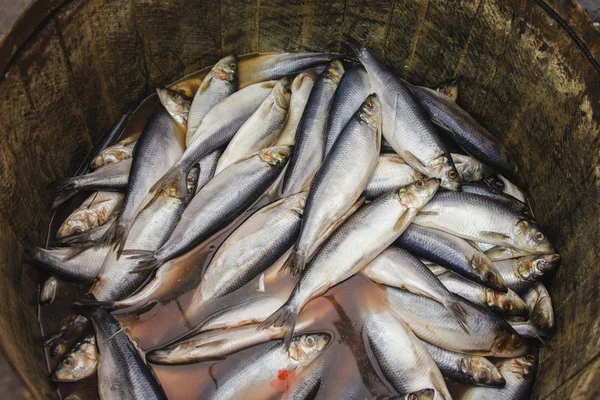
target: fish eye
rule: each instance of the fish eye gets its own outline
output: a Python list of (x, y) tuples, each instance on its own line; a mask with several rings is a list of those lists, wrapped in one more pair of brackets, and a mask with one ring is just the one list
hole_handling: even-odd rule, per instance
[(536, 357), (534, 355), (530, 354), (529, 354), (525, 356), (526, 360), (532, 363), (536, 361)]
[(505, 302), (503, 305), (503, 309), (508, 310), (510, 311), (513, 308), (511, 303), (509, 302)]
[(424, 183), (422, 180), (419, 180), (415, 182), (415, 186), (418, 188), (423, 188), (425, 184)]
[(514, 345), (514, 346), (518, 348), (519, 347), (520, 347), (522, 343), (520, 339), (519, 338), (515, 338)]
[(452, 169), (448, 171), (447, 175), (449, 179), (453, 180), (457, 178), (458, 176), (457, 172), (453, 169)]
[(235, 70), (237, 67), (238, 66), (234, 63), (230, 63), (229, 66), (232, 70)]
[(316, 341), (315, 341), (314, 337), (310, 336), (307, 336), (305, 339), (305, 344), (311, 347), (315, 345)]
[(538, 241), (543, 241), (545, 237), (543, 233), (541, 232), (537, 232), (534, 237), (535, 240)]
[(63, 362), (65, 366), (69, 367), (72, 366), (73, 362), (72, 362), (71, 358), (66, 358)]
[(364, 103), (366, 109), (370, 109), (369, 110), (373, 108), (373, 105), (371, 101), (366, 101), (365, 104)]
[(479, 382), (484, 382), (488, 380), (489, 379), (489, 375), (488, 375), (487, 371), (481, 371), (477, 373), (477, 377)]

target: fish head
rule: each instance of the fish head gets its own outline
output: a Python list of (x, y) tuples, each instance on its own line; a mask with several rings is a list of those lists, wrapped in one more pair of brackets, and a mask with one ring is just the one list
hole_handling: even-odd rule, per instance
[(67, 382), (77, 381), (86, 377), (89, 376), (91, 369), (95, 368), (98, 360), (95, 348), (95, 343), (84, 343), (80, 349), (66, 356), (58, 365), (52, 375), (51, 380)]
[(398, 190), (398, 193), (401, 203), (410, 209), (419, 209), (425, 205), (434, 195), (440, 186), (440, 180), (433, 178), (428, 179), (418, 180), (406, 186), (402, 187)]
[(490, 386), (500, 387), (504, 386), (506, 382), (505, 380), (496, 366), (484, 357), (478, 356), (473, 356), (462, 359), (460, 367), (465, 376), (469, 376), (472, 384)]
[(549, 254), (554, 252), (553, 246), (534, 221), (523, 218), (515, 225), (514, 232), (515, 242), (514, 247), (526, 250), (532, 253), (541, 254)]
[(75, 234), (84, 232), (92, 228), (89, 218), (74, 218), (68, 220), (62, 225), (57, 233), (57, 238), (61, 239)]
[(519, 258), (517, 262), (517, 269), (516, 273), (521, 277), (527, 280), (537, 280), (546, 273), (557, 267), (560, 262), (560, 256), (557, 254), (548, 254), (544, 255), (532, 255)]
[(503, 181), (495, 176), (491, 176), (483, 181), (490, 187), (498, 191), (503, 192), (505, 188), (505, 185)]
[(538, 328), (544, 332), (551, 332), (554, 328), (554, 316), (553, 309), (550, 296), (546, 292), (540, 296), (530, 313), (530, 320), (535, 327)]
[(471, 158), (462, 162), (458, 162), (455, 160), (454, 154), (452, 157), (455, 163), (456, 170), (459, 174), (460, 178), (463, 183), (468, 182), (478, 182), (483, 180), (493, 175), (493, 171), (489, 167), (475, 159)]
[(275, 104), (284, 110), (288, 110), (289, 106), (291, 94), (291, 86), (292, 80), (290, 77), (286, 77), (279, 80), (272, 90), (272, 94), (274, 99)]
[(284, 203), (287, 208), (301, 216), (303, 213), (306, 202), (306, 199), (309, 192), (305, 191), (289, 196), (284, 199)]
[(192, 198), (195, 194), (198, 182), (200, 171), (199, 165), (197, 165), (191, 169), (186, 178), (187, 193), (188, 197), (188, 198)]
[(179, 114), (183, 113), (188, 111), (190, 103), (182, 95), (175, 91), (168, 88), (159, 87), (156, 90), (159, 98), (162, 104), (170, 111)]
[(213, 68), (212, 71), (215, 77), (221, 80), (230, 82), (231, 83), (237, 83), (238, 77), (238, 63), (236, 55), (228, 55), (217, 62)]
[(455, 191), (459, 191), (462, 185), (461, 183), (460, 176), (455, 167), (453, 163), (449, 162), (443, 165), (440, 170), (439, 177), (441, 181), (440, 187), (441, 186), (449, 190)]
[(264, 162), (274, 167), (279, 167), (284, 166), (291, 154), (292, 146), (284, 145), (282, 146), (275, 146), (264, 149), (258, 153), (259, 158)]
[(338, 85), (344, 73), (344, 68), (342, 62), (339, 60), (332, 60), (327, 66), (323, 73), (326, 80), (327, 80), (333, 85)]
[(302, 72), (297, 75), (294, 79), (291, 85), (291, 89), (292, 93), (300, 91), (304, 84), (309, 84), (312, 86), (316, 80), (318, 76), (317, 72), (313, 69)]
[(523, 338), (513, 330), (500, 326), (496, 326), (497, 335), (491, 348), (491, 352), (493, 356), (506, 358), (524, 355), (527, 351), (527, 347)]
[(427, 388), (425, 389), (421, 389), (421, 390), (406, 394), (406, 396), (401, 398), (403, 399), (408, 400), (433, 400), (435, 396), (435, 390), (431, 388)]
[(456, 102), (458, 95), (459, 86), (457, 80), (453, 80), (446, 82), (437, 87), (436, 90), (450, 99), (451, 101)]
[(502, 314), (528, 316), (528, 307), (524, 300), (519, 297), (514, 291), (508, 289), (508, 292), (504, 293), (494, 290), (486, 288), (485, 291), (487, 305), (496, 311)]
[(479, 277), (483, 283), (496, 290), (502, 292), (506, 292), (507, 288), (506, 284), (503, 278), (494, 265), (489, 259), (482, 257), (472, 257), (468, 262), (473, 269)]
[(501, 367), (502, 372), (510, 373), (515, 375), (524, 377), (534, 372), (535, 367), (537, 362), (537, 357), (532, 354), (528, 354), (522, 357), (513, 358), (504, 362)]
[(320, 354), (330, 341), (330, 335), (323, 333), (316, 333), (312, 334), (307, 334), (294, 338), (288, 350), (289, 357), (299, 363), (305, 363), (307, 364), (311, 362)]
[(356, 114), (357, 117), (361, 122), (374, 127), (380, 127), (382, 122), (382, 107), (377, 95), (373, 93), (366, 98), (359, 109)]

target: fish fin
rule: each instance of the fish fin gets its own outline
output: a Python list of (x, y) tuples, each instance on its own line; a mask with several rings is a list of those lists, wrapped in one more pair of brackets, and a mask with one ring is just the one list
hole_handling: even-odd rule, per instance
[(408, 226), (412, 221), (413, 220), (415, 215), (416, 215), (416, 212), (411, 212), (411, 210), (406, 210), (398, 220), (394, 226), (393, 229), (394, 232), (398, 233), (398, 232), (402, 233)]
[(468, 319), (469, 313), (465, 306), (461, 303), (459, 299), (453, 296), (448, 300), (443, 303), (443, 304), (447, 311), (451, 313), (465, 333), (469, 334), (468, 323)]
[(430, 211), (419, 211), (418, 215), (425, 216), (436, 216), (440, 214), (438, 212)]
[(57, 243), (64, 246), (76, 247), (81, 248), (81, 247), (85, 248), (94, 247), (96, 241), (94, 241), (90, 238), (91, 236), (90, 230), (65, 237), (58, 240), (57, 239)]
[(145, 250), (141, 250), (127, 249), (128, 250), (123, 250), (123, 254), (127, 256), (128, 259), (134, 260), (138, 260), (138, 265), (129, 273), (140, 273), (153, 271), (162, 265), (160, 261), (156, 257), (154, 251)]
[(58, 179), (55, 183), (55, 187), (56, 195), (52, 205), (52, 210), (57, 208), (76, 194), (77, 194), (78, 190), (75, 184), (77, 177), (71, 177), (69, 178), (62, 178)]
[(123, 229), (120, 226), (119, 222), (118, 220), (113, 223), (99, 239), (95, 243), (94, 247), (99, 248), (104, 246), (108, 246), (112, 245), (115, 241), (116, 236), (118, 232)]
[(154, 184), (150, 190), (150, 194), (153, 194), (155, 198), (164, 192), (172, 192), (171, 188), (175, 190), (174, 196), (180, 199), (187, 199), (187, 171), (184, 173), (179, 169), (177, 163), (172, 167)]
[(491, 240), (500, 240), (504, 241), (510, 238), (509, 236), (500, 233), (489, 231), (481, 231), (480, 234)]
[(259, 325), (257, 329), (268, 329), (272, 327), (283, 328), (287, 331), (284, 341), (286, 349), (288, 348), (291, 343), (294, 333), (295, 326), (300, 310), (299, 308), (292, 305), (293, 304), (286, 303)]
[(301, 274), (305, 268), (306, 260), (304, 251), (297, 251), (293, 248), (288, 258), (284, 264), (280, 269), (278, 273), (283, 275), (287, 271), (289, 271), (291, 275), (296, 280)]

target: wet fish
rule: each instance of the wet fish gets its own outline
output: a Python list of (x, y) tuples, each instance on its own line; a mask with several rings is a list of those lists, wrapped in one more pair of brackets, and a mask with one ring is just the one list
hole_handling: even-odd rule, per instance
[(279, 259), (293, 244), (298, 237), (307, 194), (303, 192), (278, 201), (263, 208), (255, 213), (232, 233), (223, 243), (212, 259), (205, 272), (201, 282), (194, 294), (186, 313), (187, 319), (194, 320), (208, 303), (214, 302), (244, 285), (264, 271)]
[(485, 251), (486, 256), (492, 261), (498, 261), (521, 257), (531, 255), (529, 252), (511, 247), (507, 246), (494, 246), (489, 249)]
[(494, 175), (493, 170), (475, 158), (457, 153), (451, 153), (451, 156), (461, 180), (462, 183), (479, 182)]
[(398, 393), (404, 394), (427, 388), (433, 388), (436, 392), (433, 399), (451, 399), (443, 377), (439, 369), (422, 343), (405, 324), (390, 311), (386, 309), (373, 309), (365, 319), (362, 330), (365, 343), (371, 350), (384, 375)]
[(139, 270), (153, 270), (173, 258), (183, 254), (194, 246), (207, 238), (243, 212), (259, 197), (276, 178), (285, 165), (290, 154), (290, 146), (279, 146), (265, 149), (257, 153), (250, 155), (227, 168), (210, 181), (192, 200), (183, 214), (180, 222), (167, 242), (156, 251), (143, 251), (136, 249), (128, 252), (135, 259), (139, 260)]
[(56, 182), (56, 188), (57, 194), (52, 206), (52, 208), (56, 208), (81, 191), (109, 191), (120, 192), (124, 191), (127, 186), (132, 162), (131, 158), (118, 163), (108, 165), (88, 174), (67, 178), (58, 179)]
[(547, 254), (553, 251), (552, 246), (546, 237), (534, 221), (520, 213), (514, 211), (490, 199), (469, 193), (447, 192), (440, 192), (422, 209), (420, 214), (415, 218), (415, 223), (419, 225), (442, 230), (465, 239), (512, 247), (539, 254)]
[(531, 323), (539, 330), (549, 336), (554, 330), (555, 326), (555, 322), (551, 298), (547, 290), (543, 284), (538, 282), (533, 285), (534, 286), (522, 295), (529, 309), (529, 318)]
[(200, 160), (199, 165), (199, 174), (195, 183), (196, 194), (213, 178), (216, 172), (218, 161), (223, 153), (225, 148), (221, 148), (216, 150), (215, 150)]
[(455, 141), (471, 155), (502, 174), (520, 180), (519, 169), (506, 148), (501, 141), (481, 125), (468, 113), (448, 97), (435, 90), (423, 87), (410, 85), (410, 88), (417, 98), (427, 111), (433, 122), (445, 128), (444, 133), (448, 132)]
[(47, 304), (51, 304), (54, 300), (56, 296), (56, 293), (59, 283), (55, 276), (50, 276), (45, 282), (42, 287), (40, 291), (40, 295), (39, 302), (43, 305)]
[(374, 199), (390, 191), (412, 183), (425, 178), (424, 176), (409, 165), (399, 156), (394, 154), (381, 154), (377, 162), (377, 165), (363, 193), (367, 199)]
[(206, 115), (180, 159), (167, 171), (151, 189), (151, 193), (157, 194), (162, 192), (175, 190), (180, 197), (187, 191), (186, 178), (189, 171), (203, 158), (215, 150), (224, 146), (230, 141), (238, 130), (255, 111), (270, 93), (277, 82), (271, 81), (253, 85), (238, 91), (216, 104)]
[(544, 274), (556, 268), (560, 263), (561, 259), (558, 254), (548, 254), (544, 255), (534, 255), (494, 262), (495, 265), (505, 281), (508, 287), (518, 293), (523, 293), (533, 286)]
[(85, 317), (81, 315), (77, 315), (68, 319), (62, 326), (58, 334), (49, 343), (51, 356), (64, 356), (73, 346), (84, 333), (87, 329), (91, 327), (91, 322)]
[(91, 311), (91, 319), (94, 326), (100, 358), (98, 366), (98, 384), (99, 396), (101, 400), (124, 399), (167, 399), (155, 375), (146, 364), (136, 348), (128, 337), (123, 328), (104, 308), (98, 308)]
[(480, 251), (461, 238), (439, 230), (423, 227), (412, 223), (399, 238), (395, 244), (409, 251), (415, 255), (424, 258), (451, 270), (464, 277), (501, 292), (506, 292), (507, 287), (495, 265)]
[(228, 55), (217, 62), (203, 80), (195, 94), (189, 110), (188, 122), (186, 136), (186, 146), (190, 145), (203, 119), (215, 105), (235, 92), (238, 87), (238, 72), (237, 57), (234, 55)]
[(420, 295), (428, 297), (442, 304), (457, 320), (466, 331), (467, 311), (457, 299), (428, 268), (416, 257), (404, 249), (392, 246), (385, 250), (372, 261), (364, 268), (362, 273), (370, 279), (377, 283), (395, 287)]
[(544, 343), (543, 337), (550, 337), (551, 335), (543, 332), (535, 326), (533, 325), (532, 321), (528, 320), (529, 321), (509, 321), (512, 328), (520, 335), (525, 338), (536, 339), (543, 343)]
[(108, 192), (96, 192), (89, 197), (76, 209), (68, 216), (59, 229), (57, 233), (57, 239), (62, 239), (75, 234), (86, 232), (92, 229), (103, 225), (114, 217), (119, 211), (123, 201), (124, 196), (122, 193)]
[(306, 188), (318, 170), (323, 160), (325, 141), (325, 130), (332, 99), (344, 72), (344, 68), (341, 62), (336, 60), (328, 64), (327, 68), (320, 74), (312, 90), (297, 129), (295, 140), (295, 145), (291, 159), (286, 171), (282, 189), (283, 196), (288, 196), (300, 192)]
[(167, 111), (163, 107), (150, 117), (135, 148), (131, 170), (123, 204), (117, 219), (97, 245), (113, 245), (117, 250), (117, 257), (121, 254), (135, 219), (152, 186), (177, 160), (182, 155), (183, 149), (182, 139)]
[(522, 400), (529, 399), (532, 391), (537, 369), (537, 359), (533, 354), (529, 354), (524, 357), (502, 360), (496, 364), (506, 381), (506, 385), (502, 388), (471, 387), (466, 390), (461, 398), (467, 400), (478, 400), (482, 399), (491, 400)]
[(513, 291), (509, 289), (506, 293), (499, 292), (464, 278), (457, 274), (451, 271), (436, 276), (446, 288), (450, 291), (474, 303), (488, 308), (501, 314), (510, 315), (519, 315), (528, 316), (527, 304)]
[(527, 205), (512, 197), (494, 189), (491, 187), (483, 183), (471, 183), (467, 184), (463, 184), (462, 192), (474, 194), (488, 198), (506, 206), (517, 213), (527, 213), (529, 209)]
[(484, 357), (464, 354), (446, 350), (423, 341), (421, 343), (427, 350), (439, 368), (442, 374), (448, 379), (458, 382), (462, 382), (470, 385), (500, 387), (504, 386), (506, 383), (499, 370), (488, 360)]
[(383, 196), (356, 211), (330, 236), (308, 265), (305, 272), (296, 284), (287, 302), (276, 312), (261, 324), (261, 328), (278, 327), (285, 327), (288, 332), (287, 341), (293, 336), (295, 322), (301, 310), (308, 301), (324, 293), (331, 287), (356, 274), (393, 242), (403, 232), (419, 210), (434, 194), (439, 186), (439, 181), (435, 179), (420, 181)]
[(117, 163), (123, 161), (132, 157), (136, 142), (128, 143), (129, 144), (118, 143), (112, 146), (108, 147), (98, 154), (93, 160), (90, 165), (90, 169), (98, 169), (107, 165)]
[(291, 78), (282, 78), (274, 87), (271, 92), (258, 108), (240, 128), (230, 141), (218, 162), (215, 174), (217, 174), (230, 165), (238, 161), (247, 155), (271, 146), (277, 139), (285, 123), (288, 112), (290, 97), (290, 90)]
[(379, 155), (381, 132), (381, 105), (376, 95), (370, 95), (364, 101), (360, 107), (343, 129), (312, 181), (300, 230), (299, 236), (293, 248), (288, 267), (293, 275), (299, 275), (316, 250), (319, 241), (327, 232), (352, 206), (359, 198), (375, 169)]
[(288, 349), (282, 341), (273, 341), (268, 345), (255, 357), (242, 361), (233, 368), (226, 372), (219, 379), (220, 384), (216, 389), (213, 385), (201, 394), (201, 398), (217, 400), (230, 399), (237, 399), (242, 392), (246, 400), (257, 400), (267, 398), (277, 394), (282, 385), (278, 382), (285, 384), (291, 377), (300, 373), (323, 352), (330, 340), (330, 335), (323, 333), (315, 333), (308, 335), (304, 335), (294, 338)]
[(513, 357), (525, 354), (527, 350), (524, 340), (514, 331), (508, 323), (492, 312), (463, 300), (463, 305), (468, 311), (467, 325), (469, 333), (467, 334), (460, 326), (454, 317), (439, 302), (405, 291), (385, 286), (384, 292), (391, 310), (399, 316), (419, 338), (444, 349), (474, 355), (498, 357)]
[(96, 372), (98, 361), (98, 354), (96, 346), (95, 336), (91, 333), (79, 340), (69, 352), (59, 363), (51, 375), (51, 379), (56, 382), (76, 382), (91, 376)]
[(244, 62), (244, 69), (240, 71), (240, 88), (259, 82), (270, 80), (279, 79), (283, 77), (296, 74), (304, 70), (310, 69), (328, 62), (346, 57), (345, 55), (332, 53), (288, 53), (260, 55)]
[(429, 177), (440, 179), (442, 187), (452, 190), (460, 190), (460, 180), (449, 153), (439, 136), (429, 117), (405, 83), (400, 79), (388, 68), (375, 59), (365, 47), (354, 41), (348, 39), (346, 43), (354, 55), (364, 66), (368, 74), (371, 85), (379, 97), (383, 108), (383, 135), (397, 153), (416, 170)]
[(190, 106), (190, 100), (185, 97), (176, 91), (168, 88), (157, 88), (156, 90), (159, 99), (164, 108), (170, 115), (173, 119), (182, 129), (187, 130), (188, 117)]
[(73, 249), (67, 248), (44, 249), (40, 247), (29, 247), (25, 248), (22, 258), (22, 262), (34, 265), (47, 273), (55, 275), (63, 280), (86, 284), (91, 284), (100, 270), (109, 250), (107, 246), (101, 247), (92, 247), (79, 252), (74, 253)]
[(346, 125), (362, 105), (364, 101), (370, 94), (368, 77), (366, 71), (361, 66), (354, 66), (345, 72), (341, 79), (333, 97), (330, 112), (327, 121), (325, 133), (326, 142), (325, 145), (324, 158), (329, 153), (338, 137)]
[(280, 135), (275, 144), (276, 145), (295, 145), (295, 138), (298, 126), (309, 98), (310, 94), (319, 74), (313, 69), (298, 74), (294, 79), (291, 85), (291, 95), (288, 116)]

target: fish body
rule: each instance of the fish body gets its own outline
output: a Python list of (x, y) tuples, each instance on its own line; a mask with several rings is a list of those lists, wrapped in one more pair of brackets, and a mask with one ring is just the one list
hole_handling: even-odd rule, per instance
[(98, 361), (98, 354), (96, 346), (95, 336), (91, 333), (79, 340), (69, 352), (59, 363), (51, 375), (51, 379), (56, 382), (74, 382), (82, 380), (92, 375), (96, 372)]
[(327, 121), (325, 135), (326, 139), (324, 157), (329, 153), (338, 137), (348, 122), (356, 113), (370, 93), (367, 73), (361, 66), (354, 66), (345, 72), (341, 79), (333, 98), (329, 115)]
[(358, 110), (343, 129), (313, 180), (307, 200), (298, 240), (295, 244), (292, 252), (290, 269), (294, 275), (300, 274), (304, 269), (306, 263), (314, 253), (319, 240), (352, 206), (359, 198), (374, 171), (378, 159), (381, 133), (381, 106), (376, 95), (369, 95)]
[(89, 197), (75, 210), (68, 216), (59, 229), (57, 233), (57, 239), (63, 239), (69, 236), (85, 232), (103, 225), (117, 214), (122, 204), (124, 196), (122, 193), (108, 192), (96, 192)]
[(380, 155), (373, 173), (363, 193), (366, 198), (372, 200), (390, 191), (410, 184), (418, 180), (424, 179), (424, 176), (409, 165), (399, 156), (394, 154), (383, 154)]
[(105, 166), (111, 164), (117, 163), (131, 158), (133, 154), (134, 149), (136, 142), (126, 144), (122, 143), (118, 143), (105, 149), (96, 156), (90, 164), (90, 168), (94, 170)]
[(298, 126), (295, 138), (295, 145), (291, 159), (286, 171), (282, 189), (283, 196), (288, 196), (302, 191), (308, 185), (319, 168), (323, 159), (325, 144), (325, 130), (332, 99), (344, 72), (343, 65), (337, 60), (330, 63), (326, 69), (320, 74), (311, 92), (303, 114)]
[(200, 160), (199, 165), (199, 174), (197, 179), (195, 195), (214, 177), (216, 172), (218, 161), (223, 153), (225, 149), (222, 148), (215, 150)]
[(364, 46), (352, 41), (346, 42), (356, 58), (362, 63), (366, 70), (372, 87), (379, 97), (383, 107), (383, 135), (395, 151), (399, 155), (414, 168), (426, 176), (440, 179), (442, 187), (452, 190), (460, 190), (460, 180), (449, 153), (440, 138), (429, 117), (409, 88), (396, 74), (377, 60)]
[(190, 106), (190, 101), (182, 95), (176, 91), (168, 88), (157, 88), (157, 94), (161, 103), (165, 109), (171, 116), (175, 122), (179, 125), (181, 129), (186, 130), (187, 128), (188, 117)]
[(525, 213), (529, 211), (528, 205), (512, 197), (494, 189), (484, 183), (471, 183), (467, 184), (463, 184), (462, 192), (474, 194), (485, 197), (504, 205), (516, 212), (521, 213)]
[(494, 246), (484, 251), (487, 257), (492, 261), (499, 261), (531, 255), (529, 252), (508, 246)]
[(153, 373), (146, 364), (120, 324), (105, 309), (99, 308), (91, 311), (91, 319), (94, 326), (100, 359), (98, 366), (98, 381), (99, 399), (104, 400), (141, 399), (155, 399), (166, 400), (166, 396)]
[(505, 281), (508, 287), (518, 293), (523, 293), (529, 289), (546, 273), (554, 269), (559, 265), (561, 260), (559, 254), (548, 254), (544, 255), (534, 255), (526, 256), (514, 259), (510, 259), (493, 262)]

